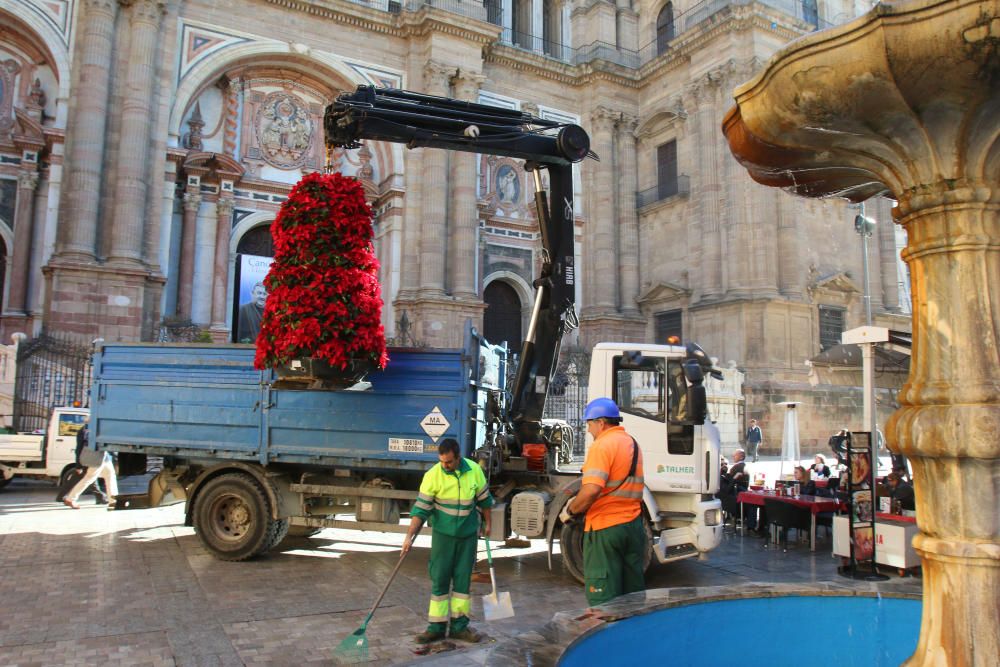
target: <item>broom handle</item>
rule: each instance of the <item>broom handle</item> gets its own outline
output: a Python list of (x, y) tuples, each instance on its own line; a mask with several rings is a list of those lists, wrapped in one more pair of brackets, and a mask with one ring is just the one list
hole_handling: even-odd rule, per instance
[(368, 614), (367, 619), (371, 618), (378, 607), (399, 570), (408, 552), (409, 551), (403, 551), (388, 580), (376, 600)]
[(490, 537), (484, 536), (486, 547), (490, 572), (492, 588), (492, 594), (495, 599), (497, 593), (494, 567), (491, 554), (490, 543)]

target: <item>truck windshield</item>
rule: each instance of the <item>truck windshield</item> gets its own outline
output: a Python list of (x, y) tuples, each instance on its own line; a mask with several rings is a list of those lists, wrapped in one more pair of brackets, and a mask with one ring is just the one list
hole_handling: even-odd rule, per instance
[(614, 399), (622, 412), (661, 422), (666, 421), (666, 398), (664, 382), (664, 360), (660, 358), (651, 358), (645, 357), (638, 360), (617, 356), (614, 360), (615, 382)]
[(58, 436), (75, 436), (79, 430), (83, 427), (86, 417), (84, 414), (63, 414), (59, 416), (58, 427)]

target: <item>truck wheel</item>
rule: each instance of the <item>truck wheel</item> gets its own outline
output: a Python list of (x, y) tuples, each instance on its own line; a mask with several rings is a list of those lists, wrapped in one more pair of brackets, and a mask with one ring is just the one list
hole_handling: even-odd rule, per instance
[(560, 546), (563, 562), (572, 577), (580, 583), (584, 583), (583, 539), (584, 529), (584, 522), (579, 520), (562, 524), (560, 535)]
[(240, 473), (230, 473), (211, 479), (197, 495), (193, 516), (193, 524), (203, 545), (219, 559), (229, 561), (243, 561), (269, 549), (269, 539), (274, 537), (275, 524), (281, 523), (271, 519), (269, 503), (266, 494), (258, 482), (248, 475)]
[(263, 551), (268, 551), (279, 545), (285, 539), (289, 532), (290, 528), (289, 523), (287, 519), (280, 519), (282, 520), (272, 521), (270, 532), (268, 539), (267, 545)]
[[(584, 575), (583, 543), (584, 525), (583, 521), (574, 521), (567, 524), (563, 524), (560, 535), (560, 547), (563, 557), (563, 561), (571, 575), (581, 584), (585, 582)], [(647, 572), (653, 559), (652, 536), (652, 530), (649, 522), (644, 520), (643, 524), (649, 547), (644, 554), (643, 571)]]

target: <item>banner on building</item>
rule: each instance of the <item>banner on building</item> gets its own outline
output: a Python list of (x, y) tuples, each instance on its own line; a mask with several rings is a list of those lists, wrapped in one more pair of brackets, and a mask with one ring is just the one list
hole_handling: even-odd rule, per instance
[(254, 344), (260, 330), (267, 290), (263, 283), (274, 258), (245, 254), (237, 255), (232, 324), (232, 342)]

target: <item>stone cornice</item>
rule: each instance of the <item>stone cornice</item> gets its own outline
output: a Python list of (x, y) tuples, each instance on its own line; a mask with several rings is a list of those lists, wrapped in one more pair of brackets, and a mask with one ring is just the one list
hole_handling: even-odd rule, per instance
[(406, 31), (400, 27), (398, 16), (343, 0), (264, 0), (268, 3), (291, 10), (305, 13), (318, 18), (331, 20), (346, 25), (357, 27), (367, 31), (400, 37), (405, 36)]
[(397, 37), (425, 36), (429, 34), (446, 34), (484, 45), (496, 40), (503, 28), (489, 23), (432, 7), (425, 7), (417, 12), (405, 12), (401, 14), (393, 14), (344, 0), (265, 0), (270, 4), (369, 31)]
[(579, 87), (603, 81), (627, 88), (638, 88), (640, 83), (635, 71), (601, 60), (596, 60), (589, 63), (574, 65), (497, 42), (487, 46), (484, 50), (483, 61), (510, 69), (575, 87)]

